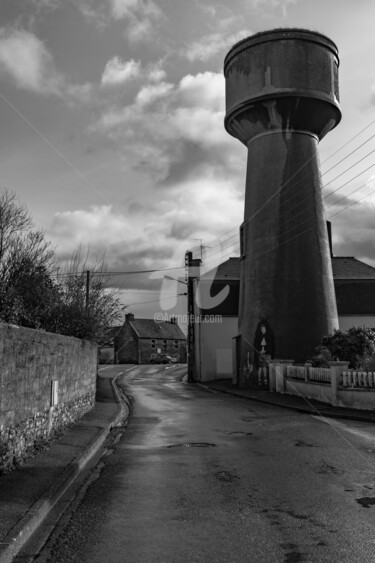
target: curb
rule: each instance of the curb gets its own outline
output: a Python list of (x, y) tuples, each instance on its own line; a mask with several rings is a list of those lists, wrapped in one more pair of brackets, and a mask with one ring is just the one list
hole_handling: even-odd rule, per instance
[(120, 374), (110, 381), (118, 406), (118, 412), (105, 428), (101, 430), (95, 440), (88, 445), (79, 456), (74, 459), (65, 468), (60, 476), (47, 491), (47, 498), (40, 498), (32, 505), (21, 519), (2, 540), (1, 545), (8, 545), (0, 554), (0, 563), (12, 563), (13, 559), (19, 552), (32, 535), (42, 523), (52, 509), (73, 483), (87, 464), (100, 448), (113, 428), (119, 426), (121, 422), (128, 419), (130, 408), (130, 402), (127, 396), (122, 394), (117, 385), (116, 381)]
[(250, 396), (224, 389), (221, 389), (200, 383), (197, 384), (206, 389), (217, 392), (230, 395), (249, 400), (282, 408), (284, 408), (298, 412), (326, 418), (334, 418), (346, 420), (352, 420), (362, 422), (375, 423), (375, 414), (371, 416), (363, 415), (361, 412), (350, 414), (338, 411), (325, 411), (323, 407), (320, 411), (317, 407), (316, 410), (295, 405), (282, 403), (271, 399), (267, 399)]

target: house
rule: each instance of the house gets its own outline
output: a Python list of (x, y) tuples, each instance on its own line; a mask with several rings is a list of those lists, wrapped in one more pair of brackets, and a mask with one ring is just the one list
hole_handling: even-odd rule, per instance
[(339, 328), (346, 330), (354, 325), (359, 326), (363, 325), (375, 330), (375, 268), (352, 257), (333, 257), (332, 260), (334, 282), (339, 319)]
[[(233, 340), (238, 333), (237, 329), (240, 277), (240, 258), (233, 257), (218, 266), (216, 270), (209, 271), (199, 279), (194, 280), (194, 315), (203, 315), (202, 322), (196, 325), (194, 353), (195, 365), (195, 381), (204, 381), (232, 378), (232, 352)], [(360, 326), (364, 325), (375, 330), (375, 268), (353, 257), (339, 257), (331, 256), (339, 324), (339, 329), (346, 330), (354, 325)]]
[(186, 337), (173, 317), (170, 322), (157, 322), (152, 319), (136, 319), (134, 314), (130, 313), (125, 316), (125, 321), (115, 337), (114, 342), (114, 349), (115, 363), (124, 363), (147, 364), (161, 360), (166, 356), (171, 356), (179, 363), (185, 363), (187, 354), (186, 349)]
[(207, 381), (217, 379), (224, 379), (232, 377), (232, 337), (237, 334), (240, 278), (240, 265), (239, 258), (229, 258), (229, 259), (218, 266), (216, 270), (210, 271), (193, 281), (194, 307), (194, 316), (197, 318), (201, 317), (201, 322), (195, 322), (194, 341), (194, 353), (195, 381)]

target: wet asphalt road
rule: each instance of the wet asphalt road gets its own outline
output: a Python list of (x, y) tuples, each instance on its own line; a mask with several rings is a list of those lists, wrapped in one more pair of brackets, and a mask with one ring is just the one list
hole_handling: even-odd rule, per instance
[[(65, 516), (37, 561), (95, 563), (254, 562), (375, 562), (375, 479), (375, 432), (372, 425), (326, 421), (310, 416), (203, 389), (180, 381), (186, 368), (159, 366), (137, 366), (121, 376), (120, 383), (125, 392), (133, 396), (133, 413), (127, 429), (103, 458), (86, 489)], [(108, 376), (128, 368), (113, 366), (107, 372)]]

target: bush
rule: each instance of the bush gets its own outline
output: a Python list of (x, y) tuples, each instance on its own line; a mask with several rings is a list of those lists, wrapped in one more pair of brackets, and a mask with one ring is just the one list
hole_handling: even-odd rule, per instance
[(314, 349), (314, 353), (313, 357), (309, 360), (312, 364), (313, 367), (329, 367), (329, 362), (333, 360), (332, 354), (328, 348), (322, 345), (320, 345)]
[(356, 369), (370, 370), (371, 365), (375, 367), (375, 333), (371, 329), (364, 326), (358, 327), (354, 326), (346, 331), (339, 330), (335, 330), (333, 334), (323, 338), (320, 345), (315, 350), (315, 354), (311, 360), (314, 366), (324, 367), (329, 366), (328, 361), (340, 360), (349, 362), (349, 368)]

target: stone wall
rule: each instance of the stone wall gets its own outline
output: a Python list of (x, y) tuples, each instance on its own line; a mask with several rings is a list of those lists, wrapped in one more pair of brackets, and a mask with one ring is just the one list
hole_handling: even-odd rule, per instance
[(138, 345), (134, 330), (128, 322), (125, 322), (114, 338), (115, 359), (115, 363), (124, 364), (139, 364)]
[[(97, 363), (97, 348), (94, 344), (71, 337), (0, 323), (0, 470), (7, 469), (18, 463), (29, 451), (45, 441), (51, 434), (77, 419), (93, 407), (95, 398)], [(52, 387), (57, 385), (57, 393), (53, 399)]]

